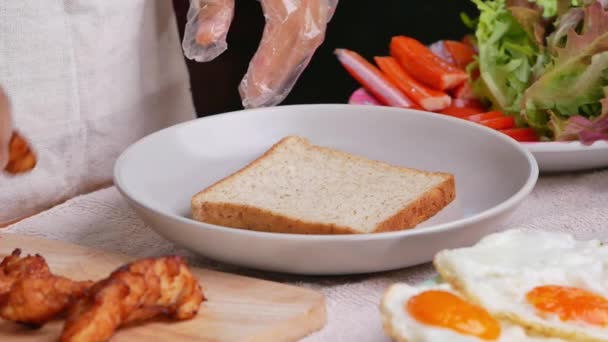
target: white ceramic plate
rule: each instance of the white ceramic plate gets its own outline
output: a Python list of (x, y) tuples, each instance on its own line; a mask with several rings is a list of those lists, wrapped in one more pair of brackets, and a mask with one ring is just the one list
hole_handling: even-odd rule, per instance
[[(203, 118), (169, 128), (153, 134), (132, 145), (120, 157), (115, 166), (115, 183), (130, 204), (148, 225), (168, 239), (203, 255), (223, 262), (264, 270), (304, 274), (341, 274), (375, 272), (400, 268), (430, 261), (438, 250), (464, 246), (477, 242), (483, 235), (496, 229), (498, 223), (507, 217), (533, 188), (538, 177), (538, 167), (532, 155), (516, 141), (485, 127), (462, 120), (417, 111), (383, 107), (338, 105), (287, 106), (230, 113)], [(395, 164), (423, 169), (450, 172), (455, 175), (457, 199), (440, 213), (415, 229), (398, 232), (344, 236), (303, 235), (256, 232), (211, 225), (190, 220), (190, 198), (197, 192), (246, 165), (283, 137), (292, 134), (305, 136), (315, 143)]]
[(589, 146), (583, 144), (579, 142), (551, 142), (529, 143), (524, 143), (524, 146), (533, 154), (537, 161), (541, 172), (553, 172), (576, 171), (595, 169), (608, 167), (608, 142), (604, 141), (598, 141)]

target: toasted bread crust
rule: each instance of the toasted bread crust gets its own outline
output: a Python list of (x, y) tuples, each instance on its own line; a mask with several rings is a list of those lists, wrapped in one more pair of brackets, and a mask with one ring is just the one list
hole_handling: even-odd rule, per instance
[(455, 199), (455, 184), (454, 177), (449, 174), (445, 174), (446, 178), (442, 183), (426, 192), (415, 201), (407, 206), (396, 214), (379, 225), (374, 232), (382, 232), (402, 230), (413, 228), (423, 221), (425, 221), (436, 214)]
[[(199, 199), (222, 183), (230, 181), (256, 165), (272, 154), (283, 144), (294, 137), (288, 136), (277, 142), (263, 154), (238, 171), (220, 180), (193, 196), (191, 201), (192, 219), (212, 224), (235, 228), (259, 231), (298, 234), (366, 234), (354, 228), (325, 223), (311, 222), (291, 217), (265, 209), (239, 204), (206, 201)], [(431, 217), (450, 203), (455, 197), (455, 184), (453, 175), (446, 173), (429, 172), (391, 165), (380, 161), (369, 160), (340, 151), (310, 144), (311, 148), (330, 153), (382, 164), (387, 166), (405, 171), (413, 171), (435, 176), (440, 175), (445, 178), (443, 182), (428, 191), (393, 216), (376, 227), (372, 233), (402, 230), (411, 228)]]
[[(192, 206), (193, 219), (203, 222), (236, 228), (259, 231), (301, 234), (360, 234), (360, 232), (348, 227), (337, 226), (339, 225), (308, 222), (255, 207), (239, 205), (229, 203), (203, 202)], [(454, 177), (449, 177), (438, 186), (430, 190), (414, 202), (380, 225), (374, 232), (396, 231), (415, 227), (419, 223), (431, 217), (448, 204), (455, 198)]]
[(348, 227), (342, 227), (337, 225), (308, 222), (293, 218), (255, 207), (239, 205), (228, 203), (204, 202), (199, 206), (193, 207), (193, 218), (202, 222), (236, 228), (259, 231), (299, 234), (357, 234), (358, 232)]

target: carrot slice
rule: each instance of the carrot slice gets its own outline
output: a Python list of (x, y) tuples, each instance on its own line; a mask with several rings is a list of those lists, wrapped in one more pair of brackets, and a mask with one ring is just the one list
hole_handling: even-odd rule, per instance
[(483, 125), (497, 130), (513, 128), (515, 124), (515, 121), (513, 117), (509, 116), (504, 116), (506, 117), (503, 117), (491, 119), (479, 121), (479, 123)]
[(435, 111), (447, 108), (451, 103), (451, 97), (443, 92), (429, 88), (412, 77), (405, 71), (393, 57), (375, 57), (376, 63), (379, 67), (390, 80), (410, 98), (414, 100), (419, 105), (424, 109), (430, 111)]
[(446, 90), (454, 88), (463, 82), (468, 78), (466, 72), (444, 61), (430, 51), (431, 50), (415, 39), (403, 36), (392, 37), (390, 48), (390, 52), (410, 75), (433, 88), (441, 90)]
[(354, 78), (367, 90), (379, 100), (382, 104), (390, 106), (409, 108), (419, 108), (415, 103), (401, 92), (396, 86), (392, 84), (378, 68), (370, 63), (360, 55), (353, 51), (345, 49), (336, 49), (335, 52), (340, 62), (353, 78)]
[(492, 111), (493, 112), (489, 112), (471, 115), (472, 116), (467, 116), (466, 119), (472, 121), (477, 122), (481, 122), (487, 120), (505, 117), (505, 116), (502, 112)]
[(537, 133), (531, 128), (513, 128), (509, 129), (504, 129), (499, 131), (509, 136), (518, 141), (523, 142), (534, 142), (539, 140)]
[(485, 110), (481, 108), (469, 107), (456, 107), (452, 105), (452, 106), (449, 107), (443, 110), (439, 111), (439, 113), (452, 116), (463, 118), (476, 114), (482, 113), (486, 111)]
[(475, 52), (473, 48), (469, 45), (458, 41), (446, 40), (445, 39), (444, 44), (445, 48), (449, 53), (453, 60), (455, 65), (463, 69), (465, 69), (469, 63), (470, 63), (474, 60)]

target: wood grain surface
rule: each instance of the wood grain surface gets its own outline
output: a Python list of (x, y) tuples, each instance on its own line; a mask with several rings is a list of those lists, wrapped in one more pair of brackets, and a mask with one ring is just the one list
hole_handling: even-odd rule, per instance
[[(203, 269), (194, 269), (208, 300), (202, 304), (198, 316), (191, 320), (180, 322), (153, 322), (119, 330), (110, 341), (294, 341), (306, 336), (322, 328), (326, 321), (325, 297), (321, 294), (308, 289)], [(116, 268), (134, 259), (127, 256), (114, 254), (66, 243), (20, 235), (3, 233), (0, 237), (0, 257), (4, 257), (16, 248), (21, 248), (24, 254), (41, 254), (47, 261), (53, 273), (79, 280), (97, 280), (105, 277)], [(50, 323), (39, 329), (33, 330), (13, 323), (0, 320), (0, 341), (57, 341), (64, 321), (58, 320)]]

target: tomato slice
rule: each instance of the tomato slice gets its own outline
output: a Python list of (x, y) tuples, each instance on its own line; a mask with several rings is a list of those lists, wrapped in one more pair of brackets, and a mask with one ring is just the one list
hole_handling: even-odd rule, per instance
[(466, 119), (472, 121), (477, 122), (504, 117), (506, 116), (501, 112), (496, 111), (492, 111), (490, 112), (489, 112), (467, 116)]
[(439, 112), (439, 113), (452, 116), (463, 118), (476, 114), (482, 113), (486, 111), (482, 108), (472, 107), (456, 107), (452, 105), (452, 106), (449, 107), (440, 111)]
[(484, 109), (484, 108), (483, 104), (479, 101), (475, 99), (471, 99), (453, 98), (452, 101), (452, 106), (460, 108), (465, 107)]
[(444, 40), (445, 49), (450, 53), (455, 64), (459, 67), (463, 69), (470, 63), (474, 60), (475, 52), (472, 46), (458, 41)]
[(451, 91), (451, 94), (454, 98), (459, 99), (468, 99), (472, 100), (476, 99), (476, 97), (473, 89), (469, 82), (467, 81), (458, 86)]
[(499, 131), (509, 136), (518, 141), (523, 142), (534, 142), (539, 140), (537, 133), (531, 128), (513, 128), (509, 129), (503, 129)]
[(479, 123), (485, 126), (498, 130), (504, 129), (508, 129), (514, 127), (515, 123), (514, 117), (510, 116), (506, 116), (502, 117), (479, 121)]

